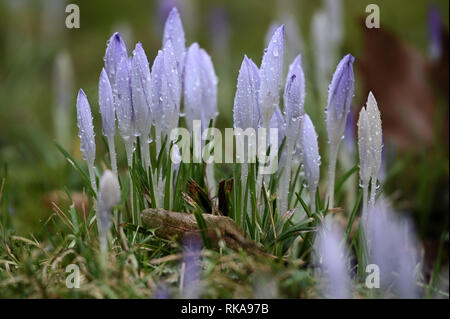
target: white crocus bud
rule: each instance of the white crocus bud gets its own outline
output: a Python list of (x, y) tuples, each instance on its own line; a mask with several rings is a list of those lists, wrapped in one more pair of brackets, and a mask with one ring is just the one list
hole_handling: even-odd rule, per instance
[(370, 180), (371, 182), (371, 190), (370, 201), (371, 205), (374, 205), (378, 177), (381, 165), (382, 151), (382, 138), (381, 117), (377, 105), (377, 103), (372, 93), (370, 91), (368, 98), (366, 108), (363, 107), (360, 112), (358, 123), (358, 144), (360, 163), (360, 178), (364, 193), (363, 206), (363, 210), (365, 211), (367, 207), (367, 193)]

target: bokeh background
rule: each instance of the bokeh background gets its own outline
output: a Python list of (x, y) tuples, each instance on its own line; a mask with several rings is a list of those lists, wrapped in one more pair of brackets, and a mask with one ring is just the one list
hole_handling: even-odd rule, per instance
[[(342, 37), (332, 58), (332, 69), (325, 72), (325, 83), (317, 71), (318, 46), (325, 45), (329, 30), (314, 27), (318, 14), (327, 10), (327, 1), (205, 0), (113, 1), (109, 0), (83, 1), (43, 0), (0, 0), (0, 179), (6, 177), (3, 194), (7, 200), (1, 209), (2, 214), (9, 214), (18, 233), (39, 232), (41, 224), (52, 214), (51, 201), (60, 201), (65, 191), (82, 197), (81, 181), (56, 148), (54, 141), (59, 141), (76, 159), (81, 159), (76, 127), (75, 100), (78, 89), (83, 88), (89, 97), (97, 130), (97, 164), (105, 158), (105, 146), (102, 141), (97, 99), (97, 87), (107, 40), (115, 30), (121, 32), (130, 53), (137, 41), (142, 42), (151, 64), (161, 44), (164, 21), (172, 5), (178, 7), (184, 24), (187, 46), (196, 41), (211, 54), (219, 80), (219, 110), (218, 127), (232, 127), (232, 109), (237, 76), (244, 53), (259, 64), (272, 23), (285, 23), (287, 28), (286, 66), (291, 63), (294, 54), (302, 53), (307, 84), (306, 108), (318, 129), (322, 153), (325, 149), (324, 113), (328, 83), (337, 61), (348, 52), (355, 56), (356, 88), (352, 111), (356, 117), (370, 89), (375, 93), (382, 113), (385, 149), (383, 169), (383, 190), (395, 203), (395, 207), (412, 215), (419, 234), (428, 248), (427, 253), (432, 255), (442, 234), (448, 234), (449, 185), (448, 138), (448, 22), (449, 0), (405, 0), (387, 1), (341, 0)], [(366, 5), (376, 3), (380, 9), (381, 29), (367, 29), (364, 24)], [(65, 8), (68, 3), (79, 4), (81, 17), (80, 29), (67, 29)], [(125, 158), (121, 140), (118, 144), (119, 159), (124, 167)], [(347, 151), (356, 154), (351, 142)], [(349, 162), (356, 164), (356, 156)]]

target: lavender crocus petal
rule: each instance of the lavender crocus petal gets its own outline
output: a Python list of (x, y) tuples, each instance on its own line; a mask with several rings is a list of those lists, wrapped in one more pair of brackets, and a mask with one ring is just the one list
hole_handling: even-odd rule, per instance
[(218, 81), (211, 58), (205, 50), (200, 49), (199, 54), (202, 91), (202, 97), (205, 123), (208, 127), (210, 120), (215, 120), (218, 114), (217, 103), (217, 89)]
[(354, 155), (355, 149), (355, 141), (356, 143), (355, 136), (355, 115), (353, 111), (350, 111), (346, 121), (345, 134), (344, 146), (351, 159)]
[(199, 61), (200, 59), (200, 49), (198, 43), (193, 43), (189, 48), (186, 55), (185, 64), (186, 66), (184, 74), (184, 111), (186, 118), (186, 124), (192, 132), (193, 120), (202, 120), (202, 110), (205, 106), (202, 102), (202, 91), (201, 68)]
[(320, 175), (320, 165), (321, 163), (318, 146), (318, 137), (313, 124), (309, 116), (305, 114), (302, 119), (302, 128), (300, 149), (302, 161), (303, 162), (308, 188), (311, 191), (315, 190), (318, 186)]
[(108, 41), (104, 59), (105, 67), (106, 72), (109, 78), (111, 85), (114, 90), (115, 87), (116, 77), (118, 66), (122, 58), (127, 56), (127, 50), (124, 42), (118, 32), (115, 32)]
[(325, 286), (324, 293), (327, 298), (338, 299), (347, 298), (351, 297), (350, 290), (350, 280), (347, 267), (346, 253), (341, 244), (342, 240), (342, 232), (338, 224), (331, 216), (327, 216), (318, 231), (314, 247), (317, 261), (322, 272), (322, 277), (325, 282)]
[(260, 112), (258, 104), (259, 73), (259, 70), (252, 60), (245, 56), (243, 60), (239, 71), (237, 87), (234, 102), (233, 117), (234, 115), (234, 127), (244, 129), (250, 128), (257, 129), (260, 119)]
[(346, 119), (351, 107), (351, 103), (354, 93), (354, 78), (353, 67), (354, 57), (348, 54), (340, 61), (333, 76), (329, 89), (327, 112), (327, 119), (326, 117), (328, 136), (329, 142), (336, 144), (342, 139), (345, 129)]
[(304, 74), (301, 65), (301, 57), (299, 54), (290, 66), (286, 81), (284, 96), (285, 115), (286, 123), (286, 128), (289, 133), (287, 142), (293, 143), (299, 134), (301, 118), (304, 114), (305, 84)]
[(181, 19), (179, 14), (177, 8), (174, 7), (169, 14), (165, 24), (163, 39), (163, 47), (165, 48), (168, 42), (171, 42), (175, 56), (175, 59), (177, 64), (178, 72), (180, 75), (183, 73), (184, 65), (184, 58), (186, 49), (185, 46), (185, 37)]
[(112, 90), (109, 79), (106, 72), (104, 68), (103, 68), (100, 75), (98, 91), (98, 96), (101, 116), (102, 120), (103, 134), (108, 137), (113, 137), (115, 134), (115, 108), (113, 100)]
[(84, 159), (90, 166), (94, 166), (96, 148), (95, 141), (95, 137), (90, 106), (86, 95), (81, 88), (78, 93), (76, 106), (77, 108), (77, 122), (79, 130), (80, 146)]
[(159, 50), (157, 55), (153, 63), (151, 74), (151, 98), (152, 96), (151, 110), (153, 121), (155, 125), (161, 126), (163, 121), (163, 103), (162, 86), (164, 78), (164, 64), (163, 51)]
[[(286, 80), (286, 85), (284, 95), (287, 99), (289, 103), (289, 99), (293, 103), (285, 104), (286, 110), (286, 114), (289, 114), (290, 117), (298, 119), (305, 113), (304, 109), (305, 93), (305, 78), (301, 63), (301, 55), (298, 55), (289, 67), (288, 74)], [(295, 85), (292, 85), (291, 81), (293, 76), (295, 76)], [(288, 90), (288, 85), (291, 84), (290, 90)]]
[(276, 31), (280, 26), (280, 24), (274, 21), (275, 22), (271, 22), (266, 32), (264, 40), (264, 43), (266, 47), (269, 45), (272, 38)]
[(147, 58), (141, 44), (139, 42), (133, 52), (131, 76), (132, 98), (135, 115), (136, 133), (137, 136), (141, 136), (146, 139), (150, 133), (151, 125), (151, 111), (150, 107), (151, 99), (151, 81), (150, 70)]
[(282, 81), (283, 59), (284, 53), (284, 27), (282, 24), (275, 32), (262, 59), (260, 70), (260, 80), (261, 82), (259, 94), (259, 102), (263, 124), (264, 125), (268, 124), (275, 110), (279, 103), (281, 83)]
[(135, 136), (134, 113), (131, 94), (131, 80), (130, 78), (131, 68), (129, 60), (127, 57), (123, 57), (120, 62), (118, 66), (117, 73), (117, 106), (116, 111), (118, 122), (119, 131), (123, 139), (127, 143), (134, 141)]
[(164, 80), (162, 90), (163, 88), (163, 100), (165, 101), (164, 110), (164, 129), (166, 134), (170, 134), (171, 130), (177, 127), (179, 118), (181, 94), (181, 83), (180, 76), (178, 72), (176, 56), (170, 40), (168, 40), (163, 50), (164, 62)]

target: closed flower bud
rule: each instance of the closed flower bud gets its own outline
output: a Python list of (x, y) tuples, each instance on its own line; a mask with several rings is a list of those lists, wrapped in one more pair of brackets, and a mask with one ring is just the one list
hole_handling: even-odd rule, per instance
[(252, 128), (256, 131), (260, 121), (260, 112), (258, 100), (258, 94), (260, 82), (258, 68), (251, 59), (245, 56), (242, 63), (239, 71), (237, 87), (234, 102), (234, 108), (233, 112), (234, 120), (234, 127), (243, 129)]
[(348, 54), (340, 61), (333, 76), (329, 89), (328, 103), (326, 112), (327, 116), (326, 120), (327, 124), (328, 138), (330, 143), (335, 144), (339, 143), (343, 136), (345, 131), (345, 127), (348, 113), (349, 113), (354, 93), (354, 78), (353, 67), (354, 57)]
[(363, 185), (367, 184), (371, 178), (376, 181), (378, 178), (381, 165), (382, 153), (382, 138), (381, 117), (377, 105), (377, 103), (371, 91), (368, 97), (366, 108), (361, 108), (358, 124), (358, 141), (360, 164), (360, 178)]
[(174, 7), (170, 12), (166, 21), (164, 29), (163, 42), (164, 49), (169, 41), (173, 47), (173, 51), (175, 56), (175, 60), (177, 65), (178, 74), (181, 76), (183, 72), (184, 66), (184, 58), (186, 49), (185, 46), (185, 37), (181, 19), (178, 10)]
[(317, 136), (314, 126), (309, 116), (306, 113), (303, 117), (302, 131), (301, 136), (301, 148), (302, 162), (304, 166), (304, 169), (308, 187), (309, 191), (315, 191), (318, 185), (320, 174), (320, 167), (321, 161), (319, 153), (318, 145)]
[(84, 159), (88, 164), (91, 168), (94, 165), (96, 148), (95, 141), (95, 137), (90, 106), (86, 95), (81, 88), (78, 93), (77, 100), (77, 121), (79, 130), (80, 146)]
[(164, 130), (166, 134), (170, 134), (171, 130), (177, 127), (178, 125), (180, 109), (181, 91), (181, 82), (179, 72), (178, 72), (176, 56), (174, 48), (169, 40), (163, 49), (164, 71), (164, 81), (162, 85), (162, 95), (164, 103)]
[(153, 63), (151, 74), (151, 99), (152, 97), (151, 110), (154, 126), (162, 125), (164, 112), (163, 108), (164, 102), (163, 88), (164, 74), (164, 62), (163, 51), (159, 50), (157, 55)]
[(100, 75), (98, 91), (98, 96), (101, 116), (102, 120), (103, 134), (108, 137), (113, 137), (115, 134), (115, 109), (113, 100), (112, 89), (110, 83), (110, 81), (104, 68), (103, 68)]
[(304, 108), (305, 92), (305, 80), (303, 70), (301, 64), (301, 57), (299, 54), (290, 66), (286, 81), (284, 96), (285, 118), (286, 128), (289, 133), (287, 137), (293, 142), (298, 138), (302, 116), (305, 114)]
[(192, 130), (192, 126), (193, 120), (201, 120), (203, 129), (207, 128), (211, 119), (215, 119), (217, 115), (217, 78), (209, 55), (195, 43), (189, 47), (185, 62), (184, 85), (184, 109), (186, 116), (186, 122), (188, 127)]
[(105, 65), (105, 69), (110, 81), (112, 88), (115, 89), (116, 77), (118, 67), (120, 62), (123, 57), (127, 57), (127, 50), (124, 42), (118, 32), (115, 32), (108, 41), (105, 55), (104, 59)]
[(141, 43), (138, 43), (133, 53), (132, 61), (131, 78), (132, 97), (134, 114), (135, 114), (136, 135), (141, 137), (145, 140), (147, 140), (151, 127), (151, 111), (150, 107), (151, 101), (151, 79), (150, 70), (147, 58)]
[(275, 110), (279, 103), (281, 83), (282, 81), (283, 59), (284, 53), (284, 26), (282, 25), (275, 31), (263, 57), (260, 69), (260, 80), (261, 82), (259, 94), (259, 102), (263, 124), (263, 126), (267, 126)]
[(135, 136), (134, 113), (132, 102), (131, 93), (130, 68), (130, 62), (127, 57), (123, 57), (118, 67), (117, 72), (117, 107), (116, 111), (117, 115), (119, 129), (120, 133), (126, 144), (134, 142)]

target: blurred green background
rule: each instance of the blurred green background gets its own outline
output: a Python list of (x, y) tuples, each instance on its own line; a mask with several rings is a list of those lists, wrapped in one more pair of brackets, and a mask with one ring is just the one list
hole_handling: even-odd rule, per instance
[[(87, 93), (93, 112), (97, 138), (97, 164), (105, 158), (105, 146), (101, 139), (100, 122), (97, 100), (97, 85), (107, 41), (114, 31), (121, 31), (130, 53), (137, 41), (142, 42), (151, 64), (160, 47), (164, 22), (171, 5), (178, 6), (184, 24), (187, 46), (196, 41), (211, 54), (219, 80), (219, 127), (231, 127), (234, 93), (238, 72), (244, 53), (260, 64), (269, 25), (274, 21), (283, 22), (286, 16), (291, 18), (290, 26), (297, 30), (307, 82), (306, 108), (318, 128), (323, 153), (325, 149), (326, 134), (323, 129), (324, 107), (323, 97), (327, 95), (327, 87), (318, 89), (314, 82), (314, 60), (317, 54), (314, 50), (311, 26), (314, 14), (323, 8), (322, 1), (203, 0), (131, 1), (98, 0), (94, 1), (22, 0), (0, 0), (0, 178), (8, 174), (3, 196), (7, 199), (6, 213), (10, 214), (18, 232), (35, 231), (52, 211), (51, 204), (56, 190), (81, 191), (81, 182), (76, 174), (59, 153), (53, 141), (59, 140), (77, 159), (81, 159), (76, 127), (75, 98), (80, 86)], [(387, 54), (382, 57), (368, 56), (366, 32), (361, 22), (367, 15), (364, 8), (373, 2), (380, 6), (381, 29), (393, 36), (388, 39), (413, 52), (418, 62), (406, 66), (407, 71), (418, 68), (427, 72), (418, 74), (418, 81), (430, 87), (433, 119), (448, 118), (448, 93), (432, 80), (427, 70), (440, 67), (446, 60), (448, 65), (448, 0), (433, 1), (419, 0), (374, 1), (344, 0), (342, 4), (343, 22), (343, 39), (334, 62), (348, 52), (356, 57), (356, 94), (353, 107), (357, 112), (361, 107), (372, 80), (381, 84), (380, 92), (386, 79), (386, 91), (409, 95), (415, 92), (415, 87), (395, 88), (388, 80), (396, 75), (384, 74), (381, 81), (359, 67), (359, 60), (371, 64), (373, 69), (388, 62), (385, 58), (403, 51), (382, 40), (387, 46), (379, 49)], [(396, 144), (396, 117), (386, 122), (385, 144), (387, 149), (386, 172), (390, 178), (385, 190), (396, 202), (396, 206), (413, 214), (417, 226), (423, 238), (433, 241), (448, 229), (448, 136), (441, 133), (448, 123), (433, 122), (432, 141)], [(427, 21), (430, 5), (440, 12), (445, 51), (438, 62), (430, 60), (429, 51), (431, 37)], [(68, 3), (79, 4), (81, 16), (80, 29), (66, 29), (65, 24), (65, 8)], [(62, 54), (69, 63), (69, 80), (58, 78), (55, 65)], [(122, 143), (117, 136), (119, 158), (123, 168), (125, 161)], [(60, 86), (66, 86), (67, 93), (58, 97)], [(65, 102), (66, 115), (57, 112)], [(383, 115), (383, 98), (378, 100)], [(414, 131), (421, 136), (421, 127), (416, 127)], [(448, 85), (448, 72), (443, 75)]]

